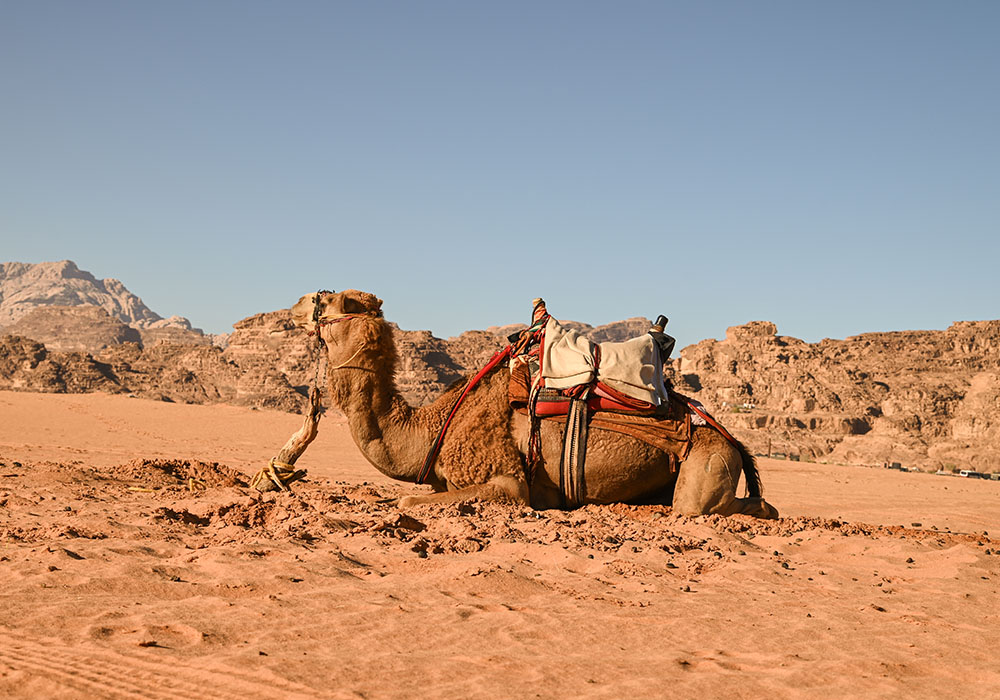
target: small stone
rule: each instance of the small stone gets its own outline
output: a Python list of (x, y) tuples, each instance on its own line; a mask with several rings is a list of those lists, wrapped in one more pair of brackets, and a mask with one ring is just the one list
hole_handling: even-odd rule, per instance
[(906, 563), (911, 563), (909, 564), (915, 563), (915, 560), (911, 557), (906, 559)]

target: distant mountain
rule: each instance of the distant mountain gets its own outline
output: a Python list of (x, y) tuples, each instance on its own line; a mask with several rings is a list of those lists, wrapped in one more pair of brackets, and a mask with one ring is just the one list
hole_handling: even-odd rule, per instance
[(140, 298), (131, 292), (117, 278), (97, 279), (91, 273), (79, 269), (73, 261), (64, 260), (34, 264), (15, 262), (0, 263), (0, 326), (9, 326), (40, 307), (53, 306), (71, 307), (87, 305), (102, 308), (112, 317), (137, 329), (172, 327), (195, 331), (186, 318), (176, 316), (165, 319), (147, 307)]

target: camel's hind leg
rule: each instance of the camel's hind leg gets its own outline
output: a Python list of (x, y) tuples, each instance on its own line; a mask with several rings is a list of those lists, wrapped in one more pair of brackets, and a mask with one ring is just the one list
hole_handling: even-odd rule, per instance
[(466, 502), (476, 499), (485, 500), (505, 500), (524, 505), (529, 505), (529, 493), (527, 485), (522, 479), (507, 475), (497, 475), (484, 484), (478, 484), (459, 489), (426, 495), (408, 496), (401, 498), (399, 502), (399, 507), (405, 507), (424, 504), (442, 504)]
[(743, 466), (741, 454), (726, 442), (711, 441), (692, 448), (691, 454), (681, 464), (674, 492), (673, 509), (686, 515), (715, 514), (725, 515), (744, 514), (762, 518), (778, 518), (778, 511), (761, 497), (738, 498), (735, 493)]

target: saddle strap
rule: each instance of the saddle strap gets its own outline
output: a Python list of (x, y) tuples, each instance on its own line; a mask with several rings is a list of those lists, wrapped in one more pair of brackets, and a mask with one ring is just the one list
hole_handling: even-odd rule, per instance
[(585, 497), (585, 465), (588, 431), (588, 408), (586, 399), (572, 398), (565, 429), (560, 466), (560, 498), (563, 509), (571, 509), (583, 505)]
[(453, 405), (438, 434), (431, 446), (420, 469), (416, 483), (423, 484), (432, 471), (448, 429), (459, 407), (472, 389), (489, 373), (511, 354), (513, 346), (509, 345), (501, 350), (496, 352), (486, 366), (481, 369), (467, 384)]

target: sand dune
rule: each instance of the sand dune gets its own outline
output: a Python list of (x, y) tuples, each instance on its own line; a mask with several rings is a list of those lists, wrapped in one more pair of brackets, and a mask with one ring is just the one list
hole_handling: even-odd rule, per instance
[(291, 494), (256, 495), (242, 485), (300, 425), (300, 416), (222, 406), (186, 406), (104, 395), (47, 395), (1, 392), (0, 408), (0, 694), (34, 697), (214, 698), (323, 697), (706, 697), (995, 696), (999, 681), (1000, 484), (889, 471), (761, 460), (766, 495), (786, 516), (775, 523), (743, 518), (681, 517), (662, 507), (590, 506), (574, 512), (535, 512), (509, 505), (423, 506), (402, 512), (388, 500), (419, 488), (386, 480), (357, 454), (342, 418), (330, 414), (301, 462), (311, 477)]

